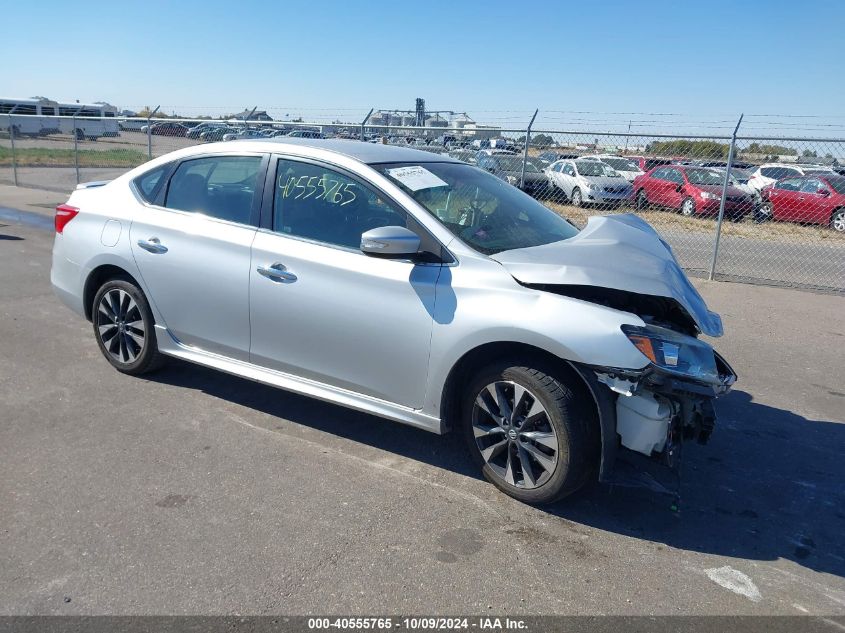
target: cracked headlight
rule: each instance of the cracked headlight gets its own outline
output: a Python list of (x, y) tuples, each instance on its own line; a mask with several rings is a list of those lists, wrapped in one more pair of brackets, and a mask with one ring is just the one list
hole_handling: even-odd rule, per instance
[(656, 368), (669, 373), (708, 383), (719, 384), (719, 376), (713, 349), (707, 344), (693, 337), (681, 334), (670, 329), (649, 325), (642, 327), (623, 324), (622, 330), (631, 342)]

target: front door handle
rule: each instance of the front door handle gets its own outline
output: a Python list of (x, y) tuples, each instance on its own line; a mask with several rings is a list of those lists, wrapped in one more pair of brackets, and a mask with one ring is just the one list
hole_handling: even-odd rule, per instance
[(276, 262), (269, 266), (258, 266), (256, 270), (260, 274), (274, 281), (285, 283), (290, 283), (294, 282), (298, 279), (296, 275), (286, 269), (284, 265), (278, 262)]
[(147, 240), (140, 240), (137, 242), (138, 246), (152, 253), (157, 254), (162, 254), (167, 252), (168, 248), (161, 244), (157, 237), (152, 237)]

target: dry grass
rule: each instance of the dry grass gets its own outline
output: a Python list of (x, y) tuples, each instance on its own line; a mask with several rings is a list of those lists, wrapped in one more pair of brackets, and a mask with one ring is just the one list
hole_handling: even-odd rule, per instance
[[(755, 223), (747, 217), (743, 222), (724, 221), (722, 227), (722, 235), (742, 237), (768, 241), (798, 243), (822, 243), (838, 246), (845, 246), (845, 234), (836, 232), (825, 226), (780, 222)], [(641, 212), (623, 209), (616, 211), (589, 208), (585, 209), (544, 200), (545, 205), (573, 222), (580, 227), (585, 226), (589, 216), (628, 212), (634, 213), (648, 222), (660, 232), (664, 231), (713, 234), (715, 230), (715, 218), (684, 217), (670, 210), (648, 210)]]
[[(147, 155), (137, 150), (123, 149), (91, 150), (79, 150), (77, 158), (73, 149), (45, 148), (17, 148), (14, 157), (18, 167), (53, 167), (57, 166), (72, 167), (77, 159), (80, 167), (100, 167), (131, 168), (148, 161)], [(0, 166), (10, 166), (14, 163), (11, 148), (0, 146)]]

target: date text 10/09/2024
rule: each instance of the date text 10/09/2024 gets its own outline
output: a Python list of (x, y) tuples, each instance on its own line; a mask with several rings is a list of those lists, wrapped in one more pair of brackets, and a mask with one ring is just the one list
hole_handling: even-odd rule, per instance
[(383, 617), (379, 618), (355, 617), (341, 618), (308, 618), (308, 628), (314, 630), (340, 629), (345, 630), (390, 630), (395, 629), (418, 630), (524, 630), (528, 628), (525, 621), (518, 619), (491, 617), (480, 617), (476, 618), (458, 617), (451, 618), (437, 617), (420, 617), (398, 618)]

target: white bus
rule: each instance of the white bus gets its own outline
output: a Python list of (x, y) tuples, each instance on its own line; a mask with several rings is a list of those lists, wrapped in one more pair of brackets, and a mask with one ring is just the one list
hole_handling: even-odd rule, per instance
[(25, 135), (29, 136), (53, 134), (74, 134), (80, 139), (95, 139), (102, 136), (118, 136), (117, 108), (107, 103), (82, 104), (78, 103), (61, 103), (41, 97), (25, 99), (0, 98), (0, 130), (14, 131), (15, 136)]

